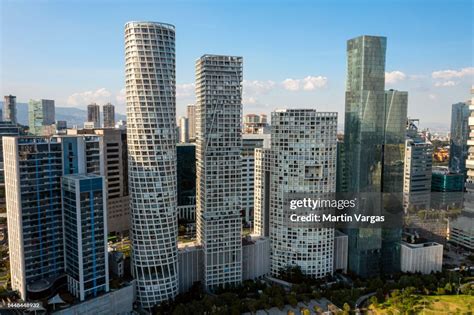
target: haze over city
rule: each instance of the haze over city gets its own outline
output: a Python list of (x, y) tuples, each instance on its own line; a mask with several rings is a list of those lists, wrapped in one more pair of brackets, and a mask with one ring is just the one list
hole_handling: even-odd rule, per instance
[(375, 6), (373, 1), (354, 3), (350, 1), (321, 2), (316, 4), (300, 1), (284, 1), (274, 7), (270, 1), (255, 3), (248, 1), (237, 1), (222, 3), (211, 1), (196, 3), (189, 1), (168, 2), (76, 1), (69, 3), (54, 1), (5, 1), (2, 6), (1, 18), (3, 43), (1, 60), (2, 74), (0, 89), (2, 95), (10, 94), (17, 95), (19, 103), (40, 98), (54, 99), (57, 106), (84, 108), (91, 102), (116, 104), (118, 113), (125, 113), (123, 29), (126, 21), (135, 20), (166, 21), (177, 26), (177, 116), (184, 115), (186, 105), (194, 102), (194, 66), (196, 59), (205, 53), (228, 54), (244, 57), (243, 106), (244, 113), (269, 113), (276, 108), (289, 108), (302, 107), (339, 112), (339, 126), (343, 123), (346, 64), (346, 40), (362, 33), (387, 37), (386, 88), (409, 91), (408, 112), (409, 117), (422, 118), (422, 126), (442, 131), (448, 131), (452, 103), (468, 100), (474, 72), (472, 65), (472, 1), (431, 1), (429, 6), (426, 1), (391, 1)]

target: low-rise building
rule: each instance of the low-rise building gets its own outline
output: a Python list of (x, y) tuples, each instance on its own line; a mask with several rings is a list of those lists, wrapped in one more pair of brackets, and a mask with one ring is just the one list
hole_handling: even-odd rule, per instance
[(433, 242), (421, 242), (415, 243), (401, 242), (401, 271), (404, 272), (428, 274), (432, 272), (439, 272), (442, 270), (443, 254), (443, 245)]

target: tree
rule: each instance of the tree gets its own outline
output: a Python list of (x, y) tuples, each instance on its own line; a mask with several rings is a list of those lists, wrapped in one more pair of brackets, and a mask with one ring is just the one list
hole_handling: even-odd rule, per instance
[(371, 305), (373, 305), (375, 307), (379, 306), (378, 305), (378, 301), (377, 296), (374, 296), (370, 297), (369, 301)]
[(293, 295), (289, 295), (287, 298), (288, 303), (292, 306), (295, 307), (296, 307), (296, 306), (298, 302), (295, 296)]
[(350, 314), (351, 307), (350, 306), (348, 303), (344, 303), (343, 308), (343, 314), (346, 315)]
[(452, 293), (452, 287), (451, 283), (448, 282), (445, 286), (444, 289), (446, 292), (446, 293), (450, 294), (448, 293)]

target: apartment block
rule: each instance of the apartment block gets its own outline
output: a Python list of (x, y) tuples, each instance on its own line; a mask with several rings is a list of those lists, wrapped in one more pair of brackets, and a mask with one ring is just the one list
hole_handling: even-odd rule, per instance
[(103, 176), (93, 175), (74, 174), (62, 176), (62, 189), (65, 253), (65, 269), (69, 291), (81, 301), (89, 298), (96, 297), (103, 292), (109, 292), (108, 256), (107, 249), (107, 226), (105, 182)]
[(304, 273), (312, 277), (321, 278), (333, 272), (334, 228), (298, 227), (288, 226), (284, 216), (285, 206), (284, 201), (288, 194), (295, 193), (315, 194), (336, 192), (336, 164), (337, 150), (336, 143), (337, 121), (337, 112), (321, 112), (311, 109), (286, 109), (273, 112), (271, 122), (271, 152), (272, 160), (270, 165), (269, 229), (271, 245), (271, 274), (277, 277), (281, 270), (289, 266), (299, 266)]
[(221, 286), (239, 284), (242, 280), (242, 222), (240, 210), (242, 161), (241, 157), (242, 147), (241, 122), (242, 118), (242, 72), (243, 61), (242, 57), (210, 55), (204, 55), (196, 61), (196, 91), (197, 101), (196, 105), (197, 127), (196, 154), (197, 163), (196, 168), (197, 187), (196, 204), (197, 238), (198, 243), (203, 247), (204, 255), (204, 286), (211, 291)]

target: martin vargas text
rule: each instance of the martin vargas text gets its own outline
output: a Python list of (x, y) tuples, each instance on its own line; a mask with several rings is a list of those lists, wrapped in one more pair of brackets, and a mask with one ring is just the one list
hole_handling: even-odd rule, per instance
[(312, 214), (304, 215), (290, 214), (290, 221), (295, 222), (368, 222), (372, 224), (382, 222), (384, 222), (385, 219), (383, 215), (379, 216), (370, 216), (359, 214), (348, 215), (346, 214), (337, 215), (327, 214), (316, 214), (310, 213)]

